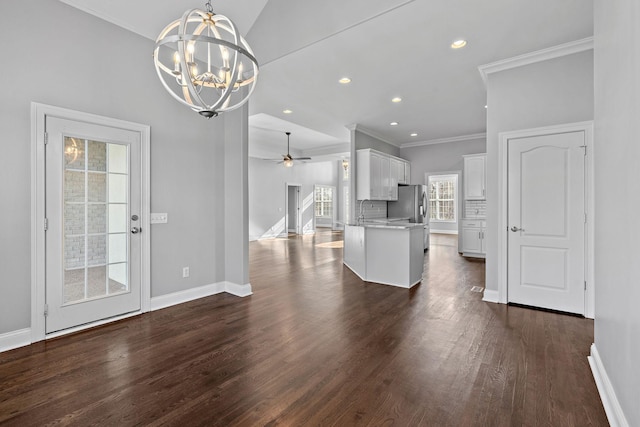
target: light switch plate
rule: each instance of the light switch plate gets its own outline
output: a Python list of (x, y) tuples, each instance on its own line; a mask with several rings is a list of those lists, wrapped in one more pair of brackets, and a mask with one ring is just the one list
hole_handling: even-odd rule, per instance
[(151, 213), (150, 216), (150, 220), (151, 224), (155, 224), (166, 223), (168, 222), (168, 214), (166, 213)]

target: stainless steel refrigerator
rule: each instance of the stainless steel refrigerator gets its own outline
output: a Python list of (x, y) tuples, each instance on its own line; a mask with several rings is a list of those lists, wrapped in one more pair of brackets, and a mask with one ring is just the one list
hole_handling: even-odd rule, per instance
[(424, 224), (425, 231), (424, 246), (424, 250), (428, 249), (429, 243), (429, 229), (428, 202), (427, 185), (408, 185), (408, 186), (398, 186), (398, 201), (389, 201), (387, 204), (387, 217), (394, 219), (407, 218), (410, 223), (420, 223)]

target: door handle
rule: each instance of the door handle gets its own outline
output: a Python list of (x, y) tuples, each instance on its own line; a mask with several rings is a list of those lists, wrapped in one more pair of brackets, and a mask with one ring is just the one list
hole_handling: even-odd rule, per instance
[(134, 234), (139, 234), (137, 233), (141, 232), (141, 228), (136, 227), (132, 227), (131, 229), (131, 233)]
[(524, 229), (516, 227), (517, 226), (512, 226), (511, 229), (512, 232), (522, 231), (526, 231)]

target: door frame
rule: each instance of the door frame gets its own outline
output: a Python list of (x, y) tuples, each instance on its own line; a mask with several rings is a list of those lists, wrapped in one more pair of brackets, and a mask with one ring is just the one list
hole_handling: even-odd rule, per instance
[(594, 220), (593, 216), (595, 211), (594, 198), (594, 154), (593, 121), (579, 122), (514, 131), (501, 132), (497, 135), (499, 139), (498, 152), (498, 217), (497, 240), (498, 288), (497, 302), (506, 304), (508, 300), (508, 262), (507, 258), (508, 250), (508, 146), (509, 140), (535, 136), (542, 136), (561, 133), (578, 132), (584, 132), (586, 149), (585, 180), (585, 207), (587, 218), (585, 233), (585, 277), (586, 281), (585, 298), (585, 317), (594, 318), (595, 311), (594, 256)]
[[(31, 102), (31, 109), (31, 343), (52, 338), (150, 311), (150, 153), (150, 126), (39, 103)], [(54, 116), (60, 118), (105, 126), (117, 127), (140, 133), (141, 148), (141, 201), (140, 224), (143, 231), (141, 235), (141, 307), (139, 311), (67, 329), (63, 331), (46, 335), (45, 324), (45, 255), (45, 188), (46, 184), (45, 167), (45, 126), (46, 116)]]
[(303, 234), (302, 231), (302, 199), (301, 195), (302, 193), (302, 185), (297, 183), (291, 183), (285, 182), (285, 216), (284, 231), (282, 237), (287, 237), (289, 232), (288, 222), (289, 220), (289, 187), (297, 187), (297, 209), (296, 234), (299, 235)]

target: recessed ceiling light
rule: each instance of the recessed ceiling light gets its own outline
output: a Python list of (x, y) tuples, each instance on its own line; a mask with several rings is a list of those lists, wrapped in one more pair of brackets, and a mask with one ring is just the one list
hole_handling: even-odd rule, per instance
[(467, 45), (467, 41), (463, 39), (459, 39), (454, 41), (451, 44), (451, 48), (455, 49), (459, 49)]
[(393, 126), (397, 126), (398, 124), (398, 122), (391, 122), (390, 125)]
[(392, 100), (392, 102), (397, 103), (401, 102), (403, 100), (399, 97), (394, 97)]
[(411, 133), (410, 137), (411, 136), (414, 137), (418, 135), (417, 133)]
[(484, 107), (486, 110), (488, 107), (487, 103)]
[(290, 109), (284, 109), (283, 112), (285, 114), (291, 114), (293, 111)]
[(339, 83), (344, 84), (349, 84), (351, 81), (351, 79), (347, 77), (344, 77), (339, 80)]

